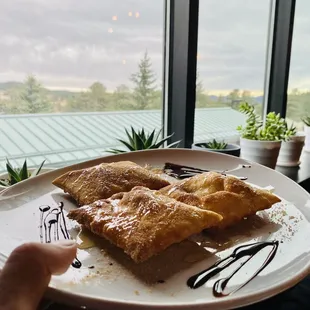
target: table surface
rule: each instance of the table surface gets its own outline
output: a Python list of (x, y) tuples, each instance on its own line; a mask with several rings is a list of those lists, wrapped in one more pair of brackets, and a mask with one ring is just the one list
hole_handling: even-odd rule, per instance
[[(262, 302), (246, 307), (241, 309), (248, 310), (271, 309), (273, 308), (279, 310), (297, 310), (310, 309), (310, 275), (294, 287), (274, 297)], [(276, 170), (282, 173), (301, 185), (310, 193), (310, 152), (303, 152), (301, 159), (301, 163), (299, 167), (276, 167)], [(76, 307), (72, 307), (58, 304), (54, 303), (47, 307), (40, 306), (40, 309), (49, 310), (77, 310), (82, 308)], [(45, 306), (47, 304), (44, 302)]]
[(306, 184), (308, 183), (306, 182), (310, 182), (310, 152), (303, 151), (301, 158), (301, 162), (300, 166), (296, 167), (282, 167), (276, 166), (276, 170), (282, 173), (301, 185)]

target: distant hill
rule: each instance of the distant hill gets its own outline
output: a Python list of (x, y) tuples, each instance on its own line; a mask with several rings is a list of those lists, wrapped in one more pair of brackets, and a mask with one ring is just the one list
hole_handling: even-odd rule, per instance
[(257, 96), (259, 97), (254, 97), (254, 100), (258, 103), (262, 104), (263, 102), (263, 96)]
[[(47, 94), (51, 95), (51, 96), (65, 99), (73, 96), (79, 93), (65, 90), (51, 90), (44, 88)], [(4, 82), (0, 83), (0, 91), (4, 91), (23, 86), (23, 84), (22, 82), (10, 81), (8, 82)]]
[(213, 95), (209, 95), (209, 98), (215, 101), (218, 99), (218, 96)]
[[(51, 96), (56, 99), (61, 99), (65, 100), (78, 94), (80, 93), (76, 91), (60, 90), (53, 90), (47, 89), (45, 88), (47, 94)], [(17, 88), (23, 85), (23, 82), (10, 81), (6, 82), (0, 83), (0, 91), (3, 91), (8, 90), (13, 88)], [(253, 97), (253, 101), (258, 104), (262, 104), (263, 102), (263, 96), (256, 96), (258, 97)], [(219, 96), (213, 95), (209, 95), (210, 99), (216, 102), (219, 98)], [(228, 102), (228, 96), (222, 96), (222, 100), (225, 102)]]
[(23, 85), (23, 83), (22, 82), (8, 81), (10, 82), (6, 82), (0, 83), (0, 90), (6, 90), (19, 87)]

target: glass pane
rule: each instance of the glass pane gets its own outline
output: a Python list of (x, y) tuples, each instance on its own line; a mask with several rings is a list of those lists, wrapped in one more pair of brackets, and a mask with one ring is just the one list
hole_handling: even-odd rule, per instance
[(235, 142), (239, 138), (235, 128), (244, 122), (244, 116), (237, 111), (240, 101), (246, 101), (253, 105), (258, 113), (262, 113), (264, 88), (265, 63), (267, 46), (270, 5), (270, 0), (257, 1), (253, 0), (204, 0), (200, 2), (197, 64), (195, 134), (194, 138), (195, 142), (204, 142), (213, 138)]
[(299, 130), (301, 130), (303, 126), (301, 119), (306, 115), (310, 116), (310, 43), (310, 21), (309, 17), (310, 11), (310, 2), (307, 0), (296, 0), (295, 19), (293, 37), (289, 82), (288, 89), (287, 118), (295, 123)]
[(25, 159), (29, 158), (29, 165), (37, 165), (45, 158), (47, 167), (57, 167), (105, 155), (107, 150), (120, 147), (119, 139), (127, 139), (124, 128), (144, 129), (148, 132), (162, 128), (162, 81), (164, 6), (164, 1), (140, 0), (93, 0), (87, 1), (65, 0), (34, 0), (20, 1), (2, 0), (0, 4), (0, 98), (0, 172), (4, 170), (6, 157), (17, 165)]

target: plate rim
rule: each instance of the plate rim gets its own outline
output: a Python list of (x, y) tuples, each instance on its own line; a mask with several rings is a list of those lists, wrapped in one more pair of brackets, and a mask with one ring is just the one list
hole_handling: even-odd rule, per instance
[[(219, 298), (214, 300), (193, 302), (188, 303), (175, 301), (170, 304), (160, 304), (156, 302), (128, 300), (123, 300), (112, 298), (92, 296), (82, 293), (76, 293), (63, 289), (56, 288), (49, 286), (46, 292), (46, 296), (52, 296), (56, 302), (61, 302), (68, 303), (68, 297), (71, 300), (83, 300), (89, 303), (93, 302), (102, 304), (104, 303), (113, 306), (124, 306), (141, 308), (145, 307), (154, 308), (184, 309), (190, 307), (200, 308), (205, 307), (212, 307), (212, 309), (227, 309), (228, 306), (241, 307), (262, 301), (278, 294), (286, 290), (295, 285), (308, 275), (310, 271), (310, 259), (301, 270), (292, 277), (263, 289), (241, 296), (232, 296), (228, 299)], [(105, 159), (118, 161), (122, 160), (121, 158), (129, 154), (134, 157), (135, 154), (147, 153), (162, 153), (166, 152), (173, 153), (185, 153), (183, 152), (199, 153), (208, 156), (209, 151), (182, 148), (174, 149), (166, 149), (161, 149), (144, 150), (112, 155), (103, 156), (56, 169), (37, 176), (31, 179), (28, 179), (9, 187), (0, 193), (0, 198), (11, 191), (17, 189), (34, 180), (38, 180), (45, 178), (54, 173), (62, 174), (64, 170), (81, 169), (77, 167), (88, 165), (90, 166), (105, 162)], [(282, 178), (286, 179), (305, 193), (310, 198), (310, 194), (296, 182), (278, 171), (244, 159), (221, 153), (213, 152), (209, 156), (218, 157), (216, 156), (233, 158), (237, 161), (256, 166), (260, 169), (265, 169), (270, 170)], [(300, 212), (299, 208), (295, 206)]]

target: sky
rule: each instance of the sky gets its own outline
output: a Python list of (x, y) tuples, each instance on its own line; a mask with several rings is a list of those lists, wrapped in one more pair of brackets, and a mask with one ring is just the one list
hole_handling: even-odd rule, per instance
[[(0, 0), (0, 82), (11, 81), (23, 81), (27, 75), (34, 74), (45, 87), (56, 89), (67, 89), (74, 90), (88, 88), (94, 81), (100, 81), (111, 91), (121, 84), (130, 85), (129, 79), (131, 74), (137, 71), (139, 61), (147, 49), (156, 75), (158, 88), (162, 85), (163, 37), (164, 25), (164, 0), (93, 0), (84, 1), (72, 0)], [(263, 91), (270, 0), (200, 0), (198, 55), (198, 68), (205, 90), (215, 94), (224, 93), (236, 88), (249, 90), (257, 94)], [(310, 13), (310, 0), (297, 0), (289, 88), (310, 89), (310, 21), (307, 17)]]

